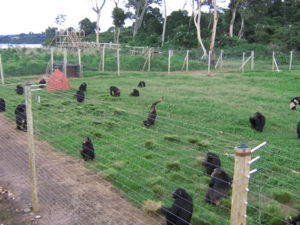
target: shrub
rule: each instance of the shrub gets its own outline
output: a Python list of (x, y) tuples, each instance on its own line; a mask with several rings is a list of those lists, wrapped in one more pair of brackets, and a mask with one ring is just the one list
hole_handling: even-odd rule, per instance
[(175, 170), (176, 171), (180, 170), (180, 162), (178, 161), (174, 161), (172, 162), (168, 162), (166, 165), (167, 169), (171, 170)]

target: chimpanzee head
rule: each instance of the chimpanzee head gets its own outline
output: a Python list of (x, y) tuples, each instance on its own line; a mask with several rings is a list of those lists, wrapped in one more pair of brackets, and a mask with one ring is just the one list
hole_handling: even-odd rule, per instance
[(172, 194), (172, 198), (176, 199), (179, 198), (185, 198), (187, 194), (185, 190), (186, 189), (181, 188), (177, 188)]
[(85, 137), (84, 139), (84, 143), (92, 142), (91, 141), (91, 139), (89, 137)]
[(291, 102), (290, 105), (290, 109), (292, 110), (296, 110), (296, 106), (295, 102)]

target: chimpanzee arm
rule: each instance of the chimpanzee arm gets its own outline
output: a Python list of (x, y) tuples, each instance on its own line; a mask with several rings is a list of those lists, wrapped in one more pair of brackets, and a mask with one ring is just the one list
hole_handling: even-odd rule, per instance
[(166, 215), (167, 220), (171, 220), (172, 222), (176, 222), (178, 219), (178, 214), (180, 210), (179, 206), (178, 205), (178, 200), (175, 200), (172, 206), (173, 207), (168, 208), (164, 207), (161, 208), (161, 212)]

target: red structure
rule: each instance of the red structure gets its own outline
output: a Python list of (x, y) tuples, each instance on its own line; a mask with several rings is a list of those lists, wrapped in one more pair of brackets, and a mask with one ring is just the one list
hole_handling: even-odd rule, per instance
[(49, 92), (53, 92), (59, 90), (70, 90), (70, 84), (66, 75), (58, 69), (56, 69), (51, 75), (47, 85), (47, 91)]

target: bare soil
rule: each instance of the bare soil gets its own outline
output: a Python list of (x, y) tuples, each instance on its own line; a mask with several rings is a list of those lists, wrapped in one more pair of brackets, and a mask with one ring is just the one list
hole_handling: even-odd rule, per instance
[[(25, 220), (24, 224), (33, 224), (32, 220), (37, 215), (42, 216), (39, 220), (34, 222), (34, 224), (45, 225), (76, 225), (80, 224), (93, 225), (118, 225), (122, 224), (130, 225), (145, 224), (149, 225), (156, 224), (163, 224), (163, 218), (158, 216), (148, 216), (140, 209), (133, 206), (125, 199), (120, 196), (120, 192), (115, 189), (109, 182), (100, 178), (94, 173), (85, 168), (83, 160), (77, 159), (57, 151), (45, 142), (35, 139), (36, 159), (36, 163), (38, 178), (39, 212), (34, 212), (24, 213), (23, 210), (31, 207), (31, 196), (28, 163), (27, 138), (27, 133), (16, 129), (16, 124), (1, 114), (0, 116), (0, 186), (9, 190), (14, 194), (13, 206), (9, 204), (8, 208), (14, 209), (17, 214), (15, 217), (19, 221)], [(6, 209), (7, 205), (0, 204), (0, 209)]]

